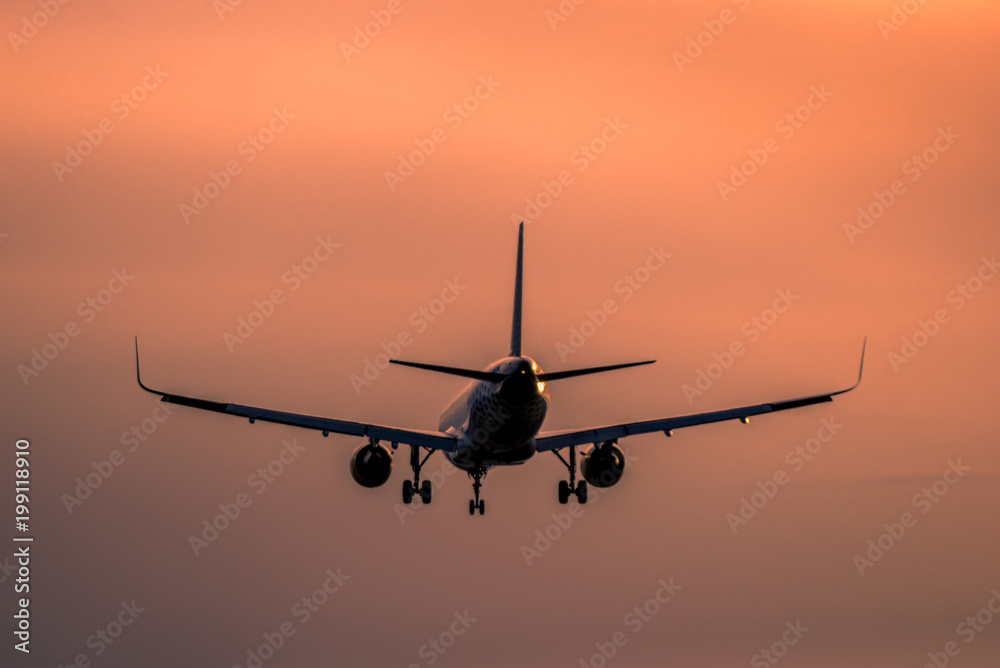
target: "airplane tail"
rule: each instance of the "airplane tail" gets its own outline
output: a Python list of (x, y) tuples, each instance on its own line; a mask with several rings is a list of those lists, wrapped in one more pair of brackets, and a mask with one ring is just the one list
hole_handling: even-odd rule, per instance
[(523, 248), (523, 221), (519, 224), (514, 297), (511, 337), (510, 357), (517, 357), (521, 356), (521, 334), (522, 312), (522, 270)]
[[(522, 301), (523, 228), (523, 220), (519, 226), (511, 338), (510, 357), (521, 357)], [(504, 373), (475, 370), (390, 359), (390, 363), (427, 370), (484, 381), (498, 383), (509, 377)], [(653, 360), (646, 361), (537, 374), (538, 382), (546, 382), (615, 370), (653, 363)]]

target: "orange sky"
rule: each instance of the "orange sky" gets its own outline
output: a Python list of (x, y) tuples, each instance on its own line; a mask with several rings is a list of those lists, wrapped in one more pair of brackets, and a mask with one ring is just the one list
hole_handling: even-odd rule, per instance
[[(651, 2), (517, 3), (471, 8), (420, 2), (244, 2), (219, 15), (221, 2), (70, 2), (32, 31), (39, 3), (16, 0), (2, 6), (0, 307), (5, 315), (1, 421), (4, 445), (25, 437), (33, 443), (34, 651), (10, 665), (68, 665), (81, 652), (96, 665), (246, 665), (248, 651), (289, 620), (295, 629), (265, 666), (385, 665), (598, 666), (597, 645), (626, 637), (607, 665), (753, 665), (798, 620), (809, 629), (780, 662), (805, 666), (920, 666), (955, 642), (955, 667), (993, 666), (1000, 651), (1000, 621), (969, 636), (962, 620), (985, 607), (998, 587), (997, 382), (998, 127), (1000, 9), (985, 0), (925, 3), (891, 31), (895, 2), (691, 2), (678, 9)], [(594, 501), (534, 560), (523, 551), (554, 525), (562, 466), (549, 455), (487, 478), (488, 515), (469, 519), (465, 476), (445, 476), (431, 507), (398, 517), (405, 451), (388, 485), (373, 491), (353, 484), (347, 462), (358, 441), (180, 409), (167, 416), (133, 381), (132, 336), (142, 339), (144, 379), (169, 391), (294, 411), (429, 429), (463, 384), (456, 378), (391, 367), (361, 389), (350, 380), (404, 331), (412, 336), (403, 359), (479, 368), (507, 352), (516, 227), (526, 217), (524, 350), (547, 370), (656, 358), (657, 365), (553, 384), (546, 430), (680, 414), (834, 390), (853, 383), (862, 337), (869, 336), (864, 382), (832, 404), (777, 415), (622, 441), (632, 460), (623, 482)], [(199, 557), (187, 539), (242, 492), (253, 502)], [(133, 599), (147, 610), (98, 656), (87, 639)], [(292, 606), (339, 568), (351, 579), (303, 624)], [(914, 526), (861, 575), (856, 558), (908, 511)], [(83, 503), (66, 508), (66, 495), (117, 450), (124, 461)], [(780, 471), (790, 479), (735, 533), (729, 516)], [(283, 300), (243, 344), (224, 337), (277, 289)], [(293, 440), (305, 450), (259, 493), (251, 477)], [(683, 390), (736, 342), (746, 350), (699, 396)], [(609, 298), (617, 310), (570, 355), (561, 346)], [(632, 612), (672, 578), (680, 593), (637, 629)], [(443, 654), (423, 647), (466, 611), (476, 619)], [(824, 419), (844, 425), (810, 461), (794, 462)], [(646, 262), (653, 248), (671, 256), (635, 290), (620, 287)], [(421, 316), (448, 281), (466, 286), (434, 321)], [(65, 344), (36, 374), (28, 369), (50, 340)], [(377, 36), (345, 48), (369, 22), (382, 19)], [(768, 322), (778, 292), (794, 295), (786, 312)], [(970, 470), (949, 485), (944, 472), (959, 461)], [(146, 423), (139, 445), (122, 435)], [(859, 206), (875, 215), (858, 228)], [(4, 614), (15, 605), (5, 583)]]

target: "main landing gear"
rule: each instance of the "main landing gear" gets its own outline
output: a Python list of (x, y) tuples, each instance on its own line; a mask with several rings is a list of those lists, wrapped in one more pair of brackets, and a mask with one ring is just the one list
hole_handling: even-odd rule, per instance
[(473, 488), (475, 499), (469, 501), (469, 514), (473, 516), (478, 508), (479, 515), (483, 515), (485, 511), (485, 502), (480, 499), (480, 489), (482, 485), (482, 480), (486, 474), (486, 470), (478, 466), (468, 473), (473, 479)]
[(569, 473), (569, 481), (563, 480), (559, 482), (558, 489), (558, 496), (560, 504), (567, 504), (571, 495), (575, 495), (580, 504), (586, 504), (588, 497), (588, 486), (586, 481), (576, 482), (576, 446), (569, 446), (569, 461), (567, 462), (558, 451), (553, 451), (554, 453), (567, 468)]
[(419, 446), (410, 445), (410, 462), (414, 477), (413, 480), (404, 480), (402, 490), (403, 503), (409, 504), (413, 502), (414, 493), (418, 494), (423, 504), (430, 504), (431, 500), (432, 487), (430, 481), (426, 480), (421, 483), (420, 478), (420, 472), (422, 467), (429, 457), (433, 454), (434, 450), (429, 450), (426, 456), (421, 461), (420, 457)]

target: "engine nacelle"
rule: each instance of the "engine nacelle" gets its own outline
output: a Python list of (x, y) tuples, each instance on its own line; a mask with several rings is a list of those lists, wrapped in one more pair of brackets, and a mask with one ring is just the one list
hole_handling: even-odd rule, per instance
[(624, 453), (617, 445), (609, 441), (597, 447), (592, 448), (583, 454), (580, 467), (581, 476), (593, 487), (604, 488), (610, 487), (618, 483), (623, 476), (626, 464), (626, 458)]
[(393, 460), (391, 453), (384, 447), (378, 444), (369, 443), (359, 447), (352, 455), (350, 467), (353, 478), (360, 485), (370, 488), (378, 487), (386, 483), (390, 476)]

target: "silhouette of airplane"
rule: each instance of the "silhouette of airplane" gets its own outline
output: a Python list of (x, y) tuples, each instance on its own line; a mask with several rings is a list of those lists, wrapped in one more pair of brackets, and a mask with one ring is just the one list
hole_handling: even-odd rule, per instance
[[(432, 488), (429, 480), (420, 481), (421, 468), (435, 451), (441, 450), (448, 459), (473, 479), (474, 499), (469, 502), (469, 514), (485, 513), (485, 502), (479, 497), (482, 480), (491, 468), (523, 464), (538, 453), (553, 452), (568, 469), (568, 479), (558, 482), (558, 502), (565, 504), (573, 494), (580, 503), (587, 503), (588, 484), (601, 488), (614, 486), (622, 477), (626, 463), (625, 453), (616, 445), (620, 438), (659, 431), (670, 437), (674, 429), (737, 419), (747, 424), (749, 417), (832, 401), (833, 397), (857, 388), (861, 380), (866, 342), (863, 346), (857, 382), (847, 389), (804, 397), (709, 412), (553, 432), (540, 432), (550, 402), (547, 386), (552, 381), (649, 364), (655, 360), (544, 373), (537, 363), (521, 352), (523, 221), (519, 227), (510, 354), (480, 370), (396, 360), (391, 363), (472, 379), (465, 389), (440, 416), (438, 431), (425, 431), (313, 416), (190, 397), (152, 389), (143, 384), (139, 372), (138, 342), (136, 337), (136, 377), (143, 390), (159, 395), (164, 402), (246, 418), (252, 423), (258, 420), (321, 431), (324, 437), (334, 433), (365, 437), (369, 440), (354, 451), (349, 465), (356, 483), (371, 488), (382, 486), (390, 476), (394, 452), (400, 443), (410, 445), (410, 464), (414, 478), (403, 481), (402, 494), (404, 503), (411, 503), (416, 493), (425, 505), (430, 503)], [(580, 457), (580, 483), (576, 479), (577, 446), (589, 445)], [(388, 440), (392, 451), (381, 444)], [(561, 452), (568, 449), (568, 460)]]

